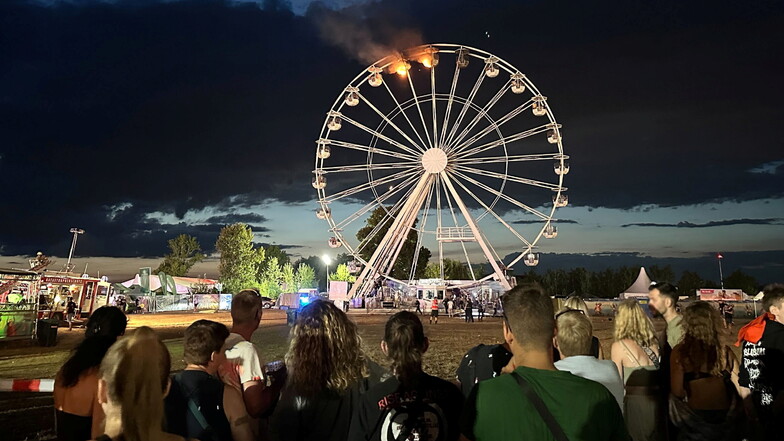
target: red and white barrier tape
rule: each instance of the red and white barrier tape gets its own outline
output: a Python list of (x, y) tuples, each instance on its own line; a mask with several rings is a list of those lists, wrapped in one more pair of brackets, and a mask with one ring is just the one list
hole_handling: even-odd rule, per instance
[(54, 383), (54, 379), (35, 379), (31, 380), (17, 379), (0, 379), (0, 392), (53, 392)]

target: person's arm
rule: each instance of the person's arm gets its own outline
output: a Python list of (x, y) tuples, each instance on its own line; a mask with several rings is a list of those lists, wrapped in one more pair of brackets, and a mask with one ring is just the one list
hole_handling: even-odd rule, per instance
[[(744, 398), (742, 389), (745, 389), (739, 385), (739, 363), (737, 358), (733, 352), (730, 347), (725, 347), (726, 351), (730, 360), (730, 366), (731, 380), (737, 391), (740, 396)], [(749, 392), (750, 395), (750, 389)]]
[(93, 399), (92, 414), (91, 433), (92, 439), (96, 439), (96, 438), (104, 433), (104, 424), (105, 416), (103, 408), (98, 399), (97, 383)]
[(623, 361), (624, 357), (623, 350), (621, 347), (619, 342), (614, 342), (611, 347), (611, 359), (615, 364), (622, 379), (623, 377)]
[(684, 384), (683, 380), (684, 370), (680, 360), (680, 344), (673, 350), (670, 361), (670, 389), (672, 394), (676, 397), (682, 399), (684, 398), (686, 394), (684, 388)]

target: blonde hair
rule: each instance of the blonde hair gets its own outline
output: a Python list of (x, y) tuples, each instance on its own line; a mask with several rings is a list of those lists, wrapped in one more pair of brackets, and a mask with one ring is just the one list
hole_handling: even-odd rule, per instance
[(361, 349), (361, 341), (356, 324), (351, 321), (345, 313), (329, 302), (318, 300), (303, 308), (291, 332), (290, 346), (285, 358), (288, 374), (286, 386), (296, 394), (304, 396), (314, 396), (325, 389), (337, 392), (345, 391), (357, 381), (368, 376), (366, 358)]
[(578, 296), (570, 296), (564, 300), (562, 309), (559, 312), (566, 310), (582, 310), (587, 317), (589, 314), (589, 310), (587, 305), (583, 299)]
[(169, 383), (170, 357), (168, 350), (151, 328), (142, 326), (130, 337), (120, 340), (109, 349), (100, 366), (100, 377), (105, 382), (109, 399), (118, 405), (121, 413), (122, 437), (123, 441), (149, 441), (154, 439), (162, 432), (164, 409), (164, 395)]
[(593, 332), (590, 319), (578, 310), (572, 310), (573, 312), (564, 313), (557, 318), (557, 331), (556, 338), (559, 352), (566, 357), (580, 355), (592, 355), (591, 349)]
[(635, 299), (629, 299), (621, 302), (618, 307), (617, 315), (615, 319), (614, 336), (615, 340), (631, 339), (642, 347), (649, 347), (654, 345), (658, 345), (658, 340), (655, 335), (653, 324)]

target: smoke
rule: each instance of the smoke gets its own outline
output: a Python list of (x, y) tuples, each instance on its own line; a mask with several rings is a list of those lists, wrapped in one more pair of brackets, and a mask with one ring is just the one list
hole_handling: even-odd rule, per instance
[(330, 11), (325, 11), (315, 20), (321, 37), (326, 42), (344, 51), (346, 55), (366, 65), (371, 65), (386, 57), (393, 56), (397, 58), (403, 58), (402, 53), (405, 49), (422, 45), (423, 39), (421, 32), (413, 29), (394, 29), (385, 25), (375, 25), (372, 29), (367, 22), (357, 17), (351, 17), (340, 12)]

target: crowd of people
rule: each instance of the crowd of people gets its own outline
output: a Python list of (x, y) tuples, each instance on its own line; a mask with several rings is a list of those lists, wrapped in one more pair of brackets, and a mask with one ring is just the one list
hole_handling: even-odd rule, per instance
[[(777, 420), (784, 412), (784, 284), (765, 287), (762, 314), (739, 331), (740, 358), (721, 340), (727, 328), (717, 307), (702, 301), (693, 302), (679, 314), (677, 288), (667, 282), (650, 286), (649, 308), (666, 323), (664, 334), (658, 336), (651, 319), (636, 300), (625, 300), (618, 305), (609, 360), (594, 333), (588, 307), (579, 297), (569, 298), (557, 312), (550, 296), (537, 285), (520, 285), (501, 296), (503, 344), (480, 345), (467, 351), (451, 381), (431, 376), (423, 370), (423, 359), (431, 345), (418, 314), (401, 310), (387, 320), (379, 347), (387, 359), (379, 364), (367, 357), (357, 326), (341, 308), (320, 299), (304, 307), (293, 325), (285, 361), (265, 364), (262, 349), (250, 340), (262, 321), (263, 306), (258, 292), (246, 289), (234, 296), (231, 309), (232, 327), (208, 320), (197, 320), (185, 330), (182, 349), (186, 368), (172, 376), (170, 352), (151, 328), (143, 327), (124, 338), (127, 318), (117, 307), (99, 307), (88, 320), (85, 337), (57, 374), (54, 393), (58, 440), (144, 441), (161, 440), (241, 441), (314, 440), (435, 441), (478, 440), (778, 440)], [(429, 319), (437, 324), (437, 313)]]

